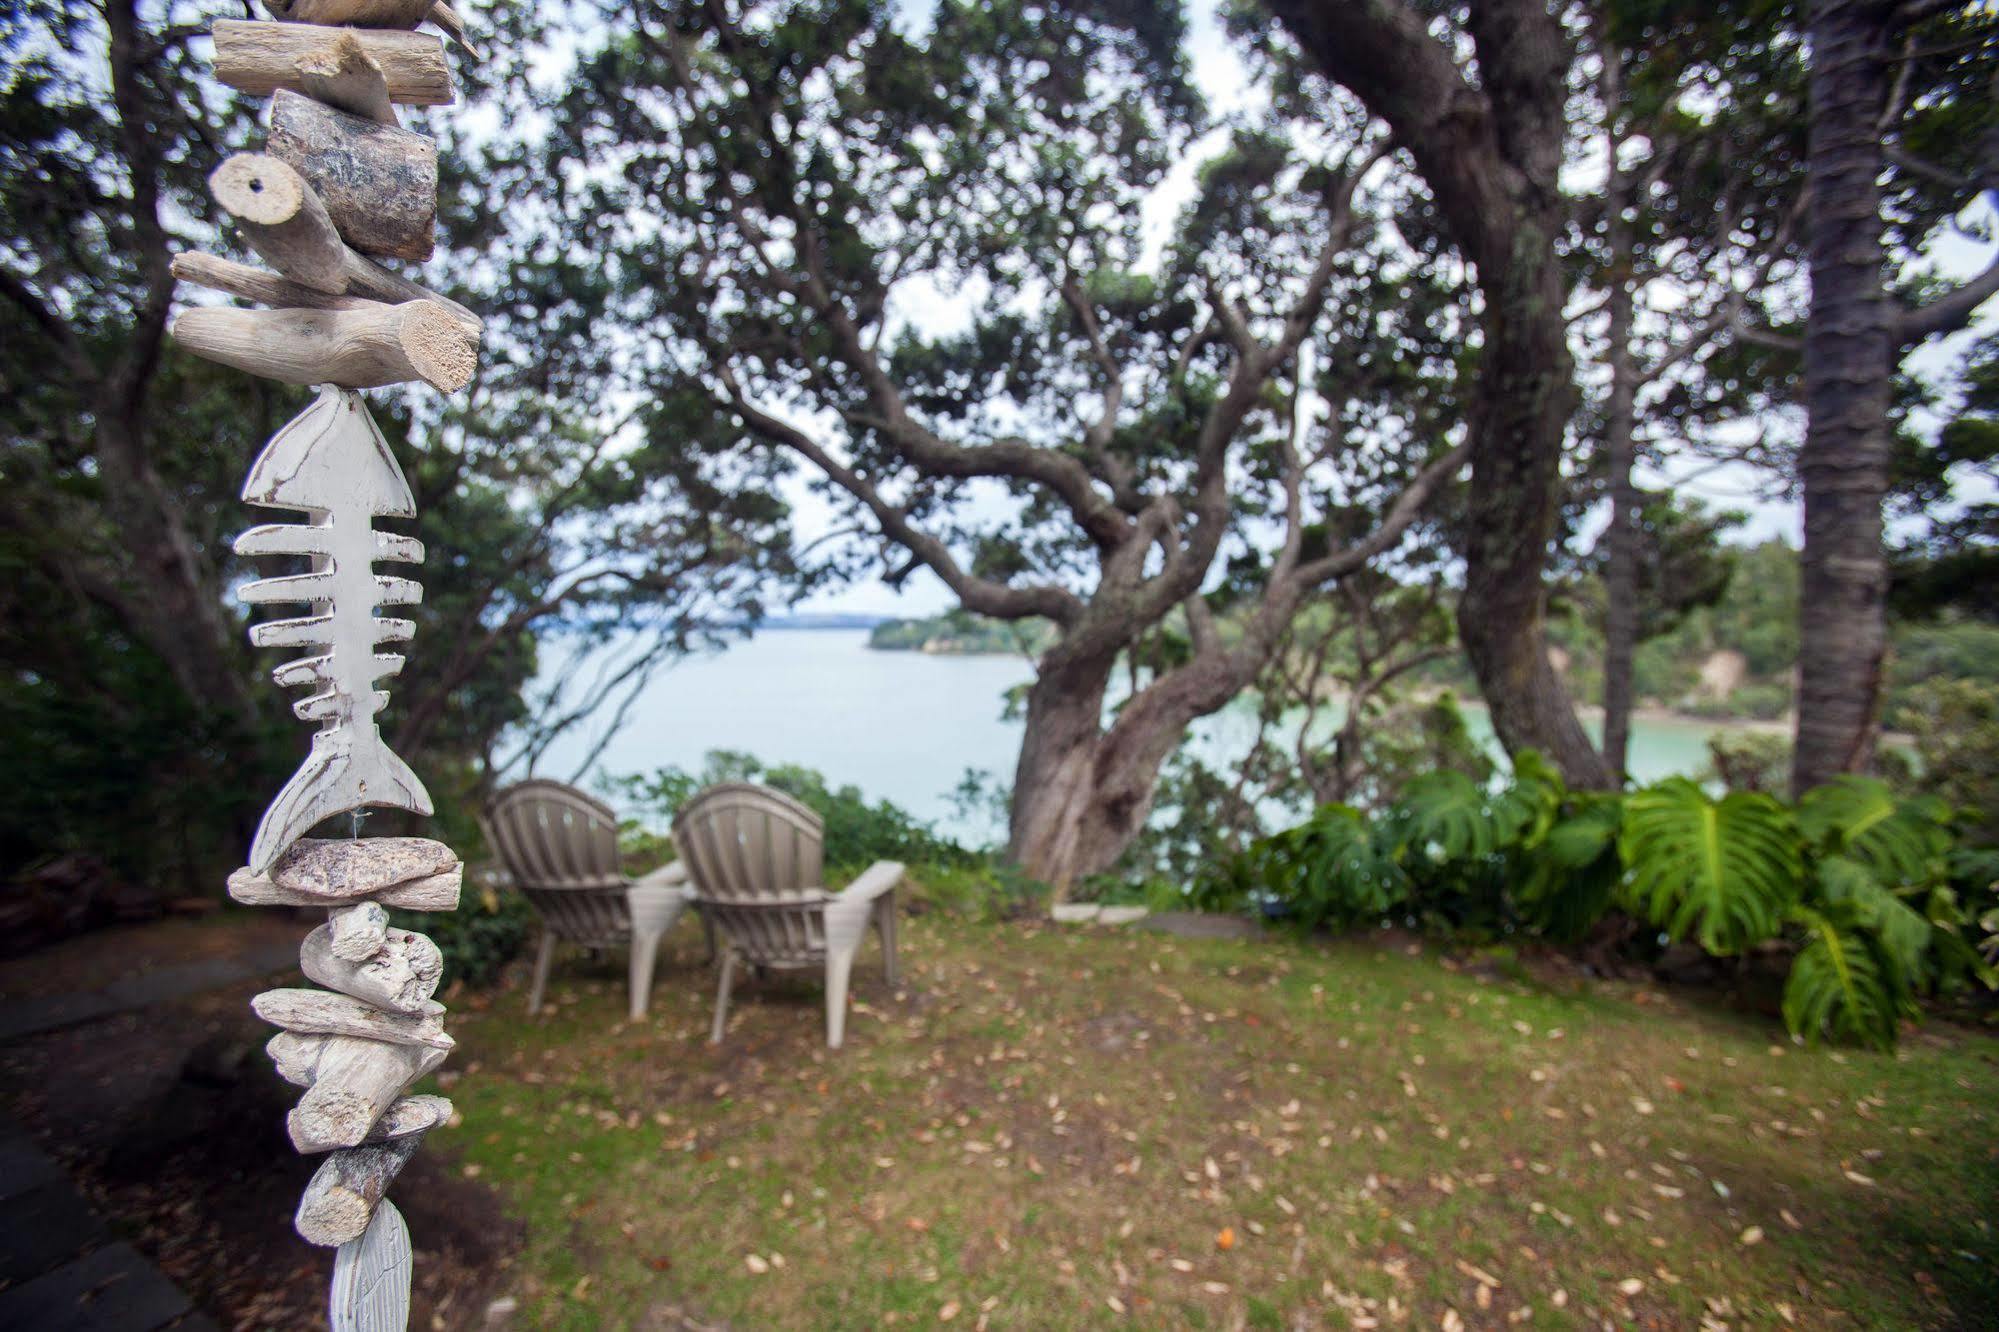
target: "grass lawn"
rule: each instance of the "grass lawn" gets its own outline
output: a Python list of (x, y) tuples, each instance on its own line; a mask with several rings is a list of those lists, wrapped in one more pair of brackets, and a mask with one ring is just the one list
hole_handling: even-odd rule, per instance
[(515, 1286), (529, 1325), (566, 1327), (872, 1328), (892, 1325), (1242, 1327), (1700, 1327), (1991, 1326), (1999, 1246), (1988, 1217), (1999, 1189), (1993, 1118), (1999, 1099), (1999, 1042), (1933, 1025), (1895, 1056), (1797, 1049), (1774, 1024), (1630, 985), (1547, 985), (1380, 940), (1324, 944), (1183, 940), (1148, 933), (971, 924), (929, 915), (907, 922), (904, 986), (889, 992), (869, 945), (844, 1052), (826, 1053), (817, 985), (785, 978), (742, 987), (726, 1044), (706, 1046), (713, 974), (698, 967), (698, 931), (676, 931), (647, 1022), (626, 1024), (620, 958), (557, 969), (554, 1011), (528, 1021), (519, 989), (456, 1016), (459, 1128), (433, 1141), (507, 1198), (529, 1227)]

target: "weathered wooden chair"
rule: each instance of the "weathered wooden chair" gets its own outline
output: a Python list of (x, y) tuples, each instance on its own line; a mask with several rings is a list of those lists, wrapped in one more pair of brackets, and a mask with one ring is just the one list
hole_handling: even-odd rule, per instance
[(823, 821), (814, 811), (783, 793), (750, 784), (730, 783), (706, 789), (684, 805), (675, 818), (675, 838), (682, 860), (690, 866), (698, 910), (721, 931), (723, 954), (711, 1043), (719, 1043), (724, 1033), (730, 996), (738, 966), (780, 969), (824, 968), (827, 1006), (826, 1029), (829, 1048), (841, 1047), (851, 968), (870, 927), (879, 932), (889, 984), (897, 982), (895, 892), (905, 870), (899, 862), (877, 862), (839, 894), (823, 887)]
[[(676, 861), (638, 880), (627, 879), (619, 865), (616, 816), (608, 806), (571, 786), (534, 778), (502, 790), (487, 807), (484, 822), (488, 840), (515, 883), (539, 915), (542, 926), (528, 1007), (531, 1014), (540, 1010), (558, 941), (595, 949), (629, 945), (630, 1015), (635, 1019), (645, 1015), (660, 941), (694, 900), (686, 865)], [(705, 924), (711, 958), (714, 950), (712, 927)]]

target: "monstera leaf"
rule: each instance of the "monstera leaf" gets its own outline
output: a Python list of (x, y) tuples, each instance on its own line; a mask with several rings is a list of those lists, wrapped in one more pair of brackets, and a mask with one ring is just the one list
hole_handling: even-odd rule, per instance
[(1525, 858), (1518, 896), (1527, 921), (1554, 937), (1567, 941), (1579, 940), (1610, 906), (1624, 872), (1618, 841), (1623, 819), (1623, 797), (1613, 794), (1580, 793), (1572, 813), (1553, 824)]
[(1816, 888), (1824, 905), (1849, 904), (1854, 924), (1877, 937), (1904, 986), (1912, 986), (1925, 971), (1932, 943), (1933, 923), (1896, 894), (1884, 887), (1866, 864), (1843, 856), (1827, 855), (1816, 866)]
[(1807, 792), (1798, 803), (1797, 825), (1808, 843), (1821, 854), (1843, 857), (1864, 865), (1883, 885), (1891, 888), (1916, 887), (1942, 878), (1951, 844), (1948, 806), (1933, 798), (1899, 801), (1885, 784), (1874, 779), (1847, 774)]
[(1878, 935), (1862, 926), (1859, 911), (1851, 901), (1829, 902), (1822, 908), (1797, 908), (1790, 917), (1805, 928), (1807, 942), (1792, 964), (1783, 999), (1784, 1020), (1792, 1032), (1812, 1042), (1825, 1035), (1890, 1050), (1895, 1044), (1901, 1016), (1910, 1006), (1906, 987), (1900, 983), (1895, 961), (1888, 955)]
[(1375, 920), (1407, 899), (1411, 884), (1390, 846), (1385, 844), (1359, 811), (1343, 805), (1321, 806), (1306, 823), (1256, 843), (1251, 849), (1255, 873), (1277, 896), (1295, 907), (1298, 924), (1346, 926)]
[(1693, 932), (1706, 952), (1729, 955), (1775, 934), (1801, 889), (1801, 850), (1796, 828), (1784, 807), (1767, 795), (1736, 791), (1716, 801), (1689, 779), (1669, 778), (1626, 798), (1619, 846), (1630, 874), (1630, 891), (1638, 908), (1676, 940)]
[(1489, 856), (1502, 845), (1502, 827), (1494, 815), (1493, 797), (1463, 774), (1449, 769), (1425, 773), (1410, 782), (1392, 812), (1401, 845), (1433, 863)]

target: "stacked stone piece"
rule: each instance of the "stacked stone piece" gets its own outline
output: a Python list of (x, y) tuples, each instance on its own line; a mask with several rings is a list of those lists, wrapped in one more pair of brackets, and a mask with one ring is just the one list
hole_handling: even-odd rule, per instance
[(274, 670), (277, 685), (308, 687), (293, 712), (317, 726), (308, 756), (265, 811), (245, 866), (229, 878), (230, 896), (246, 904), (324, 907), (328, 917), (303, 942), (300, 968), (315, 987), (272, 989), (252, 1001), (257, 1015), (282, 1029), (267, 1046), (281, 1076), (304, 1090), (287, 1123), (296, 1150), (323, 1157), (299, 1204), (294, 1226), (308, 1242), (336, 1248), (330, 1323), (337, 1332), (387, 1332), (407, 1326), (412, 1252), (406, 1227), (385, 1193), (428, 1131), (451, 1118), (450, 1101), (410, 1090), (454, 1048), (435, 999), (443, 959), (429, 938), (391, 926), (388, 909), (455, 910), (463, 869), (449, 847), (420, 837), (316, 839), (304, 835), (326, 820), (374, 806), (431, 814), (423, 783), (385, 744), (375, 719), (405, 658), (383, 648), (411, 639), (413, 622), (376, 612), (421, 601), (415, 579), (374, 572), (376, 562), (421, 563), (421, 543), (372, 526), (379, 517), (414, 518), (410, 489), (357, 389), (420, 381), (447, 393), (466, 386), (476, 368), (481, 320), (385, 264), (431, 256), (439, 174), (435, 141), (402, 125), (397, 107), (448, 105), (455, 96), (442, 33), (464, 48), (460, 17), (440, 0), (263, 0), (272, 21), (218, 20), (213, 29), (216, 77), (245, 93), (272, 99), (266, 148), (218, 163), (208, 185), (241, 240), (268, 268), (198, 252), (175, 256), (179, 278), (254, 303), (250, 308), (203, 304), (182, 310), (170, 331), (187, 351), (254, 374), (318, 388), (317, 399), (267, 443), (245, 482), (243, 499), (304, 517), (249, 529), (235, 543), (240, 555), (292, 558), (297, 569), (245, 585), (239, 596), (252, 606), (294, 602), (302, 611), (252, 627), (253, 644), (302, 650)]

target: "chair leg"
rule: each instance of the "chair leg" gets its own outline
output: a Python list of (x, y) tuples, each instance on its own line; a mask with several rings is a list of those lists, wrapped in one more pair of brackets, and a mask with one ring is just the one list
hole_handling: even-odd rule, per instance
[(706, 945), (706, 954), (705, 963), (711, 965), (716, 962), (718, 954), (716, 931), (713, 919), (706, 911), (698, 913), (703, 931)]
[(723, 953), (713, 1024), (711, 1030), (710, 1044), (719, 1044), (723, 1038), (737, 959), (734, 950), (730, 949)]
[(544, 926), (539, 942), (528, 1005), (528, 1012), (531, 1016), (537, 1014), (541, 1008), (551, 968), (557, 940), (552, 931)]
[(829, 1048), (838, 1049), (842, 1046), (851, 973), (854, 957), (852, 952), (829, 952), (826, 965), (827, 1043)]
[(897, 952), (898, 927), (896, 905), (896, 893), (892, 890), (878, 900), (874, 913), (875, 925), (881, 944), (885, 974), (888, 983), (892, 988), (900, 984)]
[(629, 1016), (633, 1022), (645, 1017), (649, 1006), (649, 994), (663, 932), (635, 930), (630, 943), (629, 972)]

